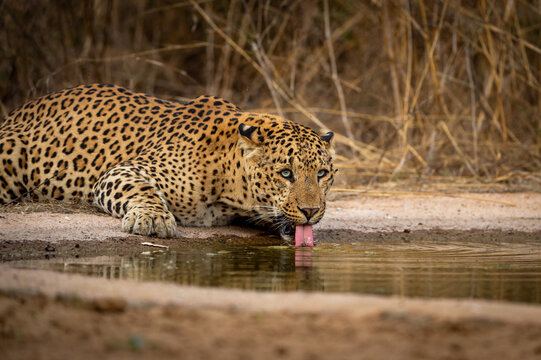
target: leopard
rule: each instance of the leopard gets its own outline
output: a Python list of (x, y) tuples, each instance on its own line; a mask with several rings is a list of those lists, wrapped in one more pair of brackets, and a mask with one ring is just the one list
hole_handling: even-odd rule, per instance
[(169, 101), (112, 84), (92, 84), (78, 86), (51, 93), (30, 101), (8, 113), (0, 123), (0, 204), (10, 204), (27, 198), (33, 201), (53, 200), (91, 203), (101, 211), (121, 219), (121, 230), (128, 233), (165, 238), (178, 236), (181, 226), (211, 227), (230, 224), (239, 219), (261, 226), (265, 226), (289, 242), (296, 226), (319, 223), (325, 212), (327, 194), (335, 177), (333, 132), (318, 132), (297, 122), (275, 115), (242, 111), (239, 107), (220, 97), (204, 95), (185, 102)]

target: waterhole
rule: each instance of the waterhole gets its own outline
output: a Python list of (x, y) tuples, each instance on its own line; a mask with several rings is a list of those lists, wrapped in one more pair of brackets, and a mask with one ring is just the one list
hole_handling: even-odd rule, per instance
[(130, 255), (112, 255), (82, 258), (56, 256), (47, 260), (21, 260), (11, 264), (18, 267), (43, 269), (80, 274), (110, 279), (134, 279), (144, 281), (164, 281), (178, 284), (269, 291), (297, 291), (346, 292), (368, 294), (422, 297), (478, 298), (536, 303), (541, 303), (541, 241), (532, 241), (521, 243), (484, 243), (424, 241), (418, 244), (404, 242), (386, 243), (376, 239), (357, 242), (337, 242), (321, 241), (313, 248), (295, 248), (284, 246), (260, 246), (222, 242), (207, 242), (199, 246), (171, 246), (167, 249), (153, 248)]

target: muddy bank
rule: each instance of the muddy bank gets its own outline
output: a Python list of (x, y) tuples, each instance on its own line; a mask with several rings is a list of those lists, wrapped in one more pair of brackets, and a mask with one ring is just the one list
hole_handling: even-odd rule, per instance
[[(99, 241), (93, 241), (87, 238), (79, 238), (43, 237), (47, 240), (29, 240), (18, 238), (14, 240), (1, 240), (0, 245), (0, 261), (9, 261), (29, 259), (82, 258), (101, 256), (134, 256), (142, 252), (157, 249), (142, 243), (149, 242), (181, 251), (193, 247), (200, 247), (216, 245), (247, 246), (280, 246), (284, 244), (280, 238), (264, 233), (258, 233), (254, 236), (248, 236), (250, 229), (241, 235), (224, 235), (228, 228), (224, 227), (218, 233), (207, 233), (205, 238), (185, 238), (161, 239), (122, 234), (124, 236), (116, 236), (107, 237), (108, 231), (98, 232)], [(504, 244), (541, 242), (541, 231), (534, 231), (464, 230), (411, 230), (405, 227), (402, 231), (386, 232), (361, 232), (356, 230), (320, 229), (315, 233), (319, 240), (316, 246), (320, 243), (327, 243), (376, 242), (383, 245), (400, 244), (422, 245), (428, 243), (432, 245), (454, 243), (487, 244), (499, 245)]]
[(124, 358), (197, 359), (221, 358), (226, 359), (446, 359), (538, 359), (541, 354), (541, 325), (528, 323), (509, 323), (476, 317), (465, 319), (444, 319), (422, 314), (393, 310), (377, 311), (365, 316), (353, 316), (345, 312), (338, 313), (240, 312), (235, 309), (192, 308), (181, 306), (141, 307), (123, 307), (111, 301), (85, 304), (74, 299), (51, 299), (38, 296), (12, 297), (0, 296), (0, 344), (4, 359), (120, 359)]

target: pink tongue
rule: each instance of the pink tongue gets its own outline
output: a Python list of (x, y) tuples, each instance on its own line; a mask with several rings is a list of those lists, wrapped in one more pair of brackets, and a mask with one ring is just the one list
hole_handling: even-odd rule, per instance
[(296, 225), (295, 228), (295, 246), (298, 247), (304, 246), (309, 247), (313, 247), (313, 240), (312, 225), (307, 224), (309, 225)]

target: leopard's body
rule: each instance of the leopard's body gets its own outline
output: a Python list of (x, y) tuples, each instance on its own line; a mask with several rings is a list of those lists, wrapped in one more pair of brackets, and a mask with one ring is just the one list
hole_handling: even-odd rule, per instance
[(76, 87), (38, 98), (12, 111), (0, 124), (0, 203), (13, 202), (27, 195), (35, 199), (82, 200), (92, 201), (105, 212), (123, 219), (122, 230), (145, 235), (174, 236), (177, 224), (195, 226), (209, 226), (226, 224), (239, 215), (275, 225), (283, 233), (294, 224), (317, 223), (325, 211), (325, 196), (333, 180), (334, 170), (332, 160), (332, 133), (321, 136), (310, 129), (291, 121), (275, 116), (243, 112), (225, 100), (205, 95), (185, 104), (170, 102), (112, 85), (99, 84)]

